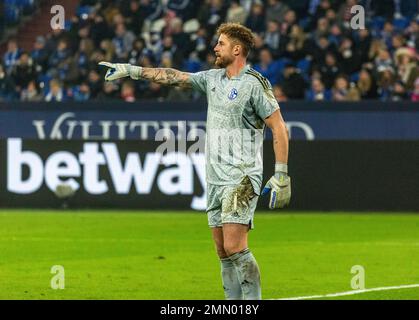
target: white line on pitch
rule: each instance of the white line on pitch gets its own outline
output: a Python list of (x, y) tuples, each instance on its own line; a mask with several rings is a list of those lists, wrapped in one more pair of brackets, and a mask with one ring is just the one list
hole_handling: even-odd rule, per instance
[(379, 291), (394, 290), (401, 289), (414, 288), (419, 287), (419, 284), (412, 284), (408, 285), (394, 286), (384, 287), (380, 287), (367, 289), (353, 290), (339, 293), (335, 293), (322, 295), (304, 296), (298, 297), (283, 298), (277, 299), (272, 299), (275, 300), (299, 300), (310, 299), (323, 298), (336, 297), (340, 296), (353, 295), (368, 292)]

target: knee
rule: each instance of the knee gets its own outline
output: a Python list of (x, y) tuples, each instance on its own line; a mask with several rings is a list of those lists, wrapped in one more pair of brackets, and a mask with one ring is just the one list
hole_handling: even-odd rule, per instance
[(218, 246), (217, 244), (216, 249), (216, 251), (219, 258), (224, 259), (222, 258), (227, 258), (228, 256), (228, 255), (224, 249), (223, 246)]
[(224, 250), (227, 256), (230, 256), (245, 249), (241, 244), (235, 243), (225, 243), (224, 246)]

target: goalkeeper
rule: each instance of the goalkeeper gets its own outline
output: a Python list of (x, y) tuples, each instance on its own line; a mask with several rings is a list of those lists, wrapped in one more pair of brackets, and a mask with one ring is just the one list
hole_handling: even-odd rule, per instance
[(99, 64), (109, 68), (104, 79), (109, 81), (129, 76), (133, 79), (144, 79), (161, 84), (185, 87), (201, 91), (206, 94), (208, 103), (206, 143), (207, 216), (218, 255), (220, 259), (222, 282), (226, 299), (261, 299), (260, 273), (258, 265), (248, 246), (248, 231), (254, 227), (253, 223), (254, 213), (261, 190), (263, 167), (262, 155), (264, 130), (267, 125), (272, 130), (275, 159), (275, 173), (262, 190), (262, 194), (270, 194), (269, 208), (284, 208), (289, 203), (291, 195), (291, 183), (288, 174), (288, 133), (269, 81), (247, 65), (247, 57), (254, 44), (254, 39), (250, 29), (235, 23), (224, 23), (217, 29), (218, 41), (214, 49), (216, 57), (215, 64), (220, 68), (194, 73), (188, 73), (169, 68), (148, 68), (126, 64), (113, 64), (105, 61)]

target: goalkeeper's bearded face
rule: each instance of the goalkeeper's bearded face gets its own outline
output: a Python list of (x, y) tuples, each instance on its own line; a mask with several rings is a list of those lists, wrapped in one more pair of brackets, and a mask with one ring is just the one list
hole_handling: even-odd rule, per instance
[(236, 55), (234, 54), (237, 49), (236, 47), (228, 37), (222, 34), (221, 34), (215, 47), (214, 50), (216, 56), (215, 65), (221, 68), (224, 68), (231, 64), (234, 60)]

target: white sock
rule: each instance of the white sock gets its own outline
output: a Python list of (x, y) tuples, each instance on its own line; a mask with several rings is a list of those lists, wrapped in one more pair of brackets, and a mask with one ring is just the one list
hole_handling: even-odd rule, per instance
[(226, 300), (241, 300), (243, 299), (241, 286), (238, 277), (237, 272), (235, 267), (229, 258), (220, 259), (221, 263), (221, 271), (222, 281)]
[(253, 255), (248, 248), (246, 249), (234, 254), (229, 257), (234, 265), (236, 269), (239, 281), (241, 285), (244, 300), (261, 300), (261, 289), (260, 274), (258, 265)]

